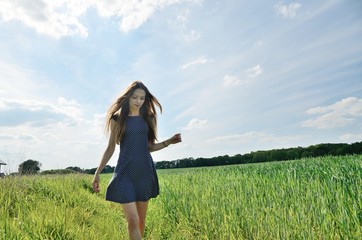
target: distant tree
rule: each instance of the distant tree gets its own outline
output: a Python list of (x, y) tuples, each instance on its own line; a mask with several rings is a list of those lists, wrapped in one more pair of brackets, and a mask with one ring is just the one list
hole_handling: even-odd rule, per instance
[(30, 159), (28, 159), (19, 165), (19, 169), (18, 170), (19, 174), (35, 174), (39, 172), (42, 164), (40, 162)]
[(166, 169), (175, 168), (175, 162), (173, 161), (159, 161), (161, 162), (156, 162), (155, 165), (157, 169)]
[(362, 154), (362, 141), (360, 142), (358, 142), (351, 144), (351, 152), (349, 153), (356, 154)]
[(75, 167), (71, 166), (69, 167), (68, 167), (65, 169), (71, 170), (82, 173), (83, 171), (80, 167), (76, 167), (75, 165)]
[(115, 168), (116, 167), (109, 166), (111, 165), (106, 165), (101, 173), (113, 173)]
[(52, 170), (46, 170), (41, 172), (40, 174), (44, 175), (57, 174), (79, 174), (78, 172), (71, 169), (54, 169)]
[(94, 174), (96, 172), (97, 168), (92, 168), (90, 169), (86, 169), (83, 171), (87, 174)]
[[(101, 173), (113, 173), (115, 168), (116, 167), (109, 166), (111, 165), (106, 165), (102, 171)], [(85, 169), (84, 172), (84, 173), (89, 174), (94, 174), (96, 172), (97, 168), (93, 168), (89, 169)]]

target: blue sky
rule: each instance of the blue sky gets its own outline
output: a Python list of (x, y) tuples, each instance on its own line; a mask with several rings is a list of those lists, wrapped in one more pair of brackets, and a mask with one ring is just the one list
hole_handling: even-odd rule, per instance
[[(0, 0), (0, 159), (8, 163), (5, 172), (16, 171), (19, 164), (29, 158), (42, 162), (42, 170), (76, 166), (90, 168), (97, 166), (108, 141), (103, 131), (105, 113), (108, 107), (131, 81), (142, 80), (163, 105), (164, 111), (159, 117), (158, 139), (163, 140), (178, 132), (182, 132), (183, 142), (153, 154), (154, 161), (241, 154), (259, 150), (304, 146), (320, 143), (355, 142), (362, 140), (362, 4), (359, 0), (291, 1), (253, 1), (151, 0), (145, 1), (45, 0)], [(115, 166), (119, 149), (108, 163)]]

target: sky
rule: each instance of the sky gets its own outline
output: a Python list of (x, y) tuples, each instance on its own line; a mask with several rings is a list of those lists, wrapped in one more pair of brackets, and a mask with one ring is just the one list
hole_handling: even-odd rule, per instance
[[(141, 80), (162, 104), (163, 112), (158, 114), (158, 138), (161, 142), (176, 133), (181, 133), (183, 142), (151, 154), (154, 161), (169, 161), (178, 159), (243, 154), (253, 151), (312, 145), (322, 143), (350, 143), (362, 141), (362, 1), (356, 0), (257, 1), (247, 0), (127, 0), (122, 1), (110, 0), (0, 0), (0, 159), (8, 164), (1, 169), (7, 173), (17, 171), (19, 164), (28, 159), (40, 161), (42, 170), (59, 169), (76, 166), (87, 169), (97, 167), (109, 140), (104, 131), (105, 113), (112, 102), (134, 80)], [(119, 151), (118, 146), (108, 164), (115, 167)]]

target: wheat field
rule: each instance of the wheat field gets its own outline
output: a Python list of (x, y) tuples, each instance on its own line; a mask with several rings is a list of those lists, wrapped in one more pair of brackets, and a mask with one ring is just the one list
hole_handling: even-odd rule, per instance
[[(281, 162), (201, 168), (162, 170), (158, 171), (161, 195), (150, 201), (146, 223), (145, 239), (188, 239), (348, 239), (362, 239), (362, 155), (338, 157), (323, 157)], [(101, 191), (98, 195), (91, 191), (92, 175), (74, 174), (72, 175), (43, 175), (0, 178), (0, 239), (63, 239), (107, 240), (120, 239), (127, 239), (127, 226), (119, 204), (104, 201), (105, 189), (112, 174), (101, 174)]]

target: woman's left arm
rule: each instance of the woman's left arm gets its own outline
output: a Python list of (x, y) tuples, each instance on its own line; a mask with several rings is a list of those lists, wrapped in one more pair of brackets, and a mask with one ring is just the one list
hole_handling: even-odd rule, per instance
[(149, 142), (149, 151), (152, 152), (160, 150), (167, 147), (171, 144), (175, 144), (178, 143), (182, 141), (180, 132), (177, 134), (173, 135), (172, 137), (164, 141), (157, 143), (153, 143)]

